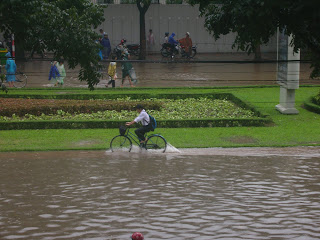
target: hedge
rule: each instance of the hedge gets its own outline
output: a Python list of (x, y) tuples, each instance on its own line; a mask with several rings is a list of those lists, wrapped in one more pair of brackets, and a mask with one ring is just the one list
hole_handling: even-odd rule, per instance
[(312, 98), (312, 102), (317, 105), (320, 106), (320, 92), (318, 95)]
[(183, 93), (170, 93), (166, 94), (160, 93), (162, 94), (144, 93), (120, 93), (112, 94), (114, 93), (102, 94), (94, 94), (96, 95), (88, 94), (77, 94), (68, 93), (64, 94), (55, 95), (41, 94), (11, 94), (1, 95), (0, 98), (16, 98), (39, 99), (61, 99), (80, 100), (103, 99), (109, 99), (109, 100), (121, 98), (124, 99), (130, 97), (131, 99), (140, 100), (155, 98), (160, 99), (175, 99), (196, 98), (202, 98), (204, 97), (218, 99), (222, 99), (230, 97), (231, 93), (201, 93), (197, 94)]
[(304, 102), (304, 107), (308, 110), (315, 113), (320, 114), (320, 106), (314, 103), (313, 97), (312, 99), (308, 100), (310, 101)]
[(91, 113), (100, 111), (117, 110), (115, 111), (128, 110), (134, 110), (136, 105), (140, 103), (144, 105), (148, 109), (155, 110), (159, 110), (162, 108), (162, 104), (158, 102), (149, 101), (143, 102), (132, 102), (124, 100), (123, 101), (107, 100), (64, 100), (42, 99), (18, 99), (14, 98), (6, 99), (0, 99), (0, 115), (10, 117), (14, 114), (21, 117), (25, 116), (25, 114), (29, 114), (37, 116), (40, 116), (42, 113), (47, 115), (52, 114), (56, 114), (58, 110), (71, 113)]
[[(50, 95), (40, 95), (42, 99), (32, 96), (32, 100), (28, 95), (28, 99), (14, 98), (4, 99), (6, 98), (0, 98), (0, 115), (10, 117), (14, 114), (21, 117), (28, 114), (39, 116), (43, 113), (46, 114), (55, 114), (59, 110), (71, 113), (90, 113), (99, 111), (114, 110), (118, 111), (125, 110), (133, 110), (135, 105), (139, 103), (149, 110), (159, 110), (163, 107), (161, 103), (149, 101), (142, 101), (145, 99), (149, 99), (153, 98), (160, 99), (176, 99), (196, 98), (223, 99), (230, 100), (240, 107), (254, 112), (257, 117), (264, 117), (255, 108), (248, 105), (232, 94), (228, 93), (219, 93), (211, 94), (205, 93), (207, 94), (160, 94), (154, 95), (150, 94), (122, 95), (117, 94), (115, 95), (107, 95), (113, 99), (105, 100), (86, 100), (64, 99), (50, 98)], [(114, 102), (114, 99), (120, 98), (124, 99), (129, 97), (137, 100), (141, 99), (142, 102), (137, 102), (133, 103), (125, 100)], [(62, 97), (58, 95), (53, 95), (56, 97)], [(80, 95), (84, 97), (89, 95)], [(71, 95), (62, 95), (65, 96), (73, 96)]]
[[(59, 120), (55, 121), (24, 121), (0, 122), (0, 130), (9, 130), (32, 129), (83, 129), (106, 128), (117, 128), (121, 125), (125, 125), (126, 121), (80, 121)], [(269, 118), (253, 118), (251, 119), (200, 119), (178, 120), (158, 120), (157, 122), (159, 128), (185, 128), (208, 127), (230, 127), (253, 126), (265, 126), (273, 121)]]

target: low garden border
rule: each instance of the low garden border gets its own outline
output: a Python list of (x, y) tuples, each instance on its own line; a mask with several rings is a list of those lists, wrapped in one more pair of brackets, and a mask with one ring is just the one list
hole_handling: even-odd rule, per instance
[[(139, 100), (155, 98), (162, 99), (174, 99), (197, 98), (224, 99), (231, 101), (240, 107), (254, 112), (255, 118), (251, 118), (245, 119), (241, 118), (219, 119), (196, 119), (174, 120), (157, 120), (159, 128), (184, 128), (215, 127), (229, 127), (252, 126), (265, 126), (272, 123), (272, 119), (268, 116), (262, 114), (256, 109), (230, 93), (208, 93), (190, 94), (186, 93), (150, 94), (143, 93), (141, 94), (111, 94), (103, 95), (105, 99), (129, 98)], [(0, 130), (7, 130), (30, 129), (82, 129), (105, 128), (117, 128), (121, 125), (124, 125), (126, 121), (112, 120), (108, 120), (104, 121), (100, 120), (80, 120), (76, 121), (70, 120), (57, 120), (53, 121), (45, 120), (41, 121), (27, 120), (25, 121), (18, 121), (0, 122)], [(25, 98), (36, 98), (40, 96), (43, 99), (76, 99), (70, 97), (85, 96), (74, 94), (67, 95), (61, 94), (63, 95), (26, 95)], [(18, 98), (24, 98), (24, 96), (20, 94), (21, 95), (10, 95), (11, 98), (15, 97)], [(98, 95), (85, 95), (90, 97), (90, 99), (101, 99), (99, 98), (94, 98)], [(83, 99), (82, 97), (78, 99)]]
[(316, 103), (315, 99), (313, 98), (315, 97), (311, 98), (310, 97), (309, 101), (304, 102), (304, 107), (308, 110), (315, 113), (320, 114), (320, 106), (317, 104)]
[[(0, 122), (0, 130), (11, 130), (34, 129), (85, 129), (108, 128), (117, 128), (122, 125), (124, 125), (126, 121), (109, 121), (111, 120), (103, 121), (80, 121), (60, 120), (55, 121), (29, 121), (21, 122), (23, 121)], [(158, 128), (189, 128), (212, 127), (238, 127), (249, 126), (262, 127), (273, 122), (270, 118), (252, 118), (250, 119), (199, 119), (177, 120), (157, 120)]]

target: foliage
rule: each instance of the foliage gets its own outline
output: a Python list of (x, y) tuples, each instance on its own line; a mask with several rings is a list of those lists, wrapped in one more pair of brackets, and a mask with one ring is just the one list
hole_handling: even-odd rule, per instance
[[(228, 88), (229, 92), (245, 102), (249, 102), (253, 107), (264, 114), (268, 114), (275, 124), (268, 127), (236, 127), (230, 128), (226, 127), (204, 128), (157, 128), (155, 133), (160, 133), (167, 139), (169, 143), (178, 148), (239, 147), (275, 147), (298, 146), (320, 146), (320, 115), (308, 111), (300, 107), (302, 103), (319, 93), (320, 87), (315, 86), (311, 87), (301, 86), (297, 92), (296, 97), (299, 115), (284, 115), (275, 110), (275, 105), (278, 104), (279, 94), (279, 87), (249, 88), (238, 87)], [(88, 149), (96, 149), (105, 150), (109, 145), (112, 138), (120, 133), (118, 129), (70, 129), (16, 130), (12, 131), (0, 130), (0, 151), (34, 151), (57, 150)], [(200, 89), (191, 89), (183, 88), (184, 92), (205, 91)], [(216, 89), (215, 92), (225, 92), (227, 89)], [(170, 90), (155, 89), (155, 92), (166, 91)], [(132, 92), (140, 91), (135, 88)], [(123, 90), (123, 92), (130, 92), (129, 90)], [(245, 142), (241, 139), (249, 139)], [(89, 144), (82, 144), (85, 142)]]
[(181, 0), (166, 0), (166, 4), (181, 4), (184, 2)]
[(64, 58), (72, 69), (80, 64), (79, 80), (87, 82), (91, 90), (98, 83), (100, 74), (96, 71), (99, 67), (98, 57), (98, 53), (100, 46), (95, 42), (99, 36), (93, 31), (103, 20), (103, 9), (89, 0), (32, 0), (28, 1), (20, 0), (6, 0), (0, 2), (0, 21), (1, 31), (7, 36), (14, 33), (18, 52), (25, 50), (30, 51), (36, 48), (37, 52), (43, 52), (45, 49), (54, 53), (54, 59)]
[[(14, 113), (9, 117), (1, 114), (0, 120), (4, 121), (29, 120), (129, 120), (135, 118), (137, 114), (133, 108), (139, 101), (124, 101), (119, 99), (116, 101), (104, 101), (98, 100), (94, 101), (56, 100), (43, 100), (21, 99), (14, 99), (2, 109), (14, 109), (9, 113)], [(149, 113), (158, 120), (172, 120), (195, 119), (203, 119), (244, 118), (253, 118), (256, 116), (252, 111), (240, 108), (230, 101), (217, 99), (215, 100), (205, 98), (197, 99), (190, 98), (181, 100), (158, 100), (154, 99), (145, 101), (145, 106)], [(13, 105), (14, 101), (19, 101), (20, 109)], [(40, 113), (42, 107), (51, 114)], [(37, 109), (36, 114), (30, 114), (31, 109)], [(30, 108), (26, 108), (22, 106), (30, 106)], [(103, 108), (108, 110), (103, 112)]]
[(271, 37), (276, 33), (278, 27), (288, 35), (293, 34), (293, 39), (292, 43), (296, 50), (309, 48), (311, 61), (314, 68), (311, 77), (315, 77), (320, 76), (320, 33), (318, 29), (318, 24), (320, 21), (320, 2), (316, 0), (244, 0), (240, 1), (236, 0), (228, 0), (224, 1), (218, 0), (188, 0), (192, 4), (200, 4), (199, 8), (201, 15), (205, 17), (205, 26), (213, 35), (217, 40), (220, 36), (233, 32), (236, 36), (233, 47), (237, 46), (240, 49), (249, 53), (253, 51), (257, 43), (267, 43)]
[(315, 98), (314, 96), (313, 99), (313, 103), (319, 105), (320, 107), (320, 91), (317, 96), (316, 94)]

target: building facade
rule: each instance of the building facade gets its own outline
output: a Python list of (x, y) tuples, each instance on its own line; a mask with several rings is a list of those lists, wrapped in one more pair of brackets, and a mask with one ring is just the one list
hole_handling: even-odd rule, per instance
[[(193, 43), (197, 45), (198, 52), (222, 53), (225, 52), (239, 52), (236, 48), (232, 49), (232, 47), (236, 34), (230, 34), (223, 36), (216, 41), (214, 39), (204, 27), (205, 19), (199, 16), (199, 6), (192, 6), (184, 3), (178, 4), (168, 4), (168, 0), (159, 0), (159, 4), (152, 4), (148, 10), (145, 17), (146, 25), (146, 36), (148, 33), (149, 29), (152, 29), (155, 37), (155, 45), (154, 50), (160, 49), (164, 39), (165, 32), (174, 33), (176, 34), (176, 40), (184, 37), (186, 32), (190, 32)], [(93, 0), (96, 4), (105, 4), (104, 13), (105, 20), (99, 28), (102, 28), (109, 36), (113, 48), (121, 39), (125, 38), (128, 43), (139, 43), (140, 22), (139, 21), (139, 11), (136, 4), (123, 4), (123, 0)], [(261, 46), (261, 52), (276, 52), (276, 39), (274, 36), (267, 45)], [(107, 1), (115, 1), (114, 4), (106, 4)], [(136, 2), (131, 0), (129, 1)]]

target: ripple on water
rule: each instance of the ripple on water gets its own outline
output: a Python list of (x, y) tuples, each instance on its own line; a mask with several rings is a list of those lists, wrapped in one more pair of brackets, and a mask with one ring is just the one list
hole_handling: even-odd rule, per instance
[(305, 159), (282, 156), (219, 156), (176, 154), (157, 155), (142, 153), (123, 154), (119, 155), (89, 152), (74, 152), (70, 155), (66, 153), (50, 157), (47, 153), (43, 159), (39, 153), (35, 159), (31, 153), (27, 153), (20, 159), (0, 160), (0, 175), (1, 188), (0, 205), (0, 235), (2, 239), (128, 239), (132, 232), (139, 231), (143, 232), (147, 239), (186, 239), (195, 238), (203, 240), (222, 239), (320, 239), (320, 200), (319, 177), (320, 163), (319, 158), (310, 157)]

